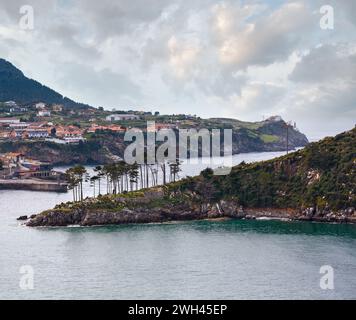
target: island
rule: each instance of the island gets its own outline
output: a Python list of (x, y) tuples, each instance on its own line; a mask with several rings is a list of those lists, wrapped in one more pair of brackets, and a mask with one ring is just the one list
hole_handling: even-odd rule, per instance
[(59, 204), (54, 208), (31, 217), (25, 224), (31, 227), (51, 227), (76, 225), (85, 226), (112, 225), (138, 223), (149, 223), (213, 219), (274, 219), (342, 223), (356, 223), (356, 128), (333, 137), (329, 137), (309, 145), (303, 149), (273, 160), (248, 164), (242, 163), (235, 167), (228, 176), (215, 176), (213, 170), (207, 168), (198, 177), (190, 177), (163, 185), (130, 192), (116, 193), (111, 190), (105, 195)]

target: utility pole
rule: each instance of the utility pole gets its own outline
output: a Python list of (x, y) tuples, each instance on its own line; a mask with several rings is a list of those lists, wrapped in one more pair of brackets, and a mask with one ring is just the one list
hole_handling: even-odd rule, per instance
[(288, 155), (289, 153), (289, 126), (287, 122), (286, 124), (286, 151)]

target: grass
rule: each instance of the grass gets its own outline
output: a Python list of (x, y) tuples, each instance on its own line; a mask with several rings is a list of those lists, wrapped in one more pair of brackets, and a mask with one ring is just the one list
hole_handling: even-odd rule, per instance
[(274, 143), (279, 141), (279, 140), (278, 136), (265, 134), (261, 134), (263, 135), (260, 135), (261, 140), (265, 143)]

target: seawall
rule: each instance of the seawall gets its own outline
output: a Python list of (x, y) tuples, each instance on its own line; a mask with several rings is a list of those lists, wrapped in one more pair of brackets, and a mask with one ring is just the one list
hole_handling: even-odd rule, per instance
[(58, 192), (63, 193), (67, 192), (67, 184), (62, 182), (60, 183), (54, 181), (34, 179), (26, 179), (22, 180), (0, 180), (0, 190), (26, 190), (33, 191), (54, 192)]

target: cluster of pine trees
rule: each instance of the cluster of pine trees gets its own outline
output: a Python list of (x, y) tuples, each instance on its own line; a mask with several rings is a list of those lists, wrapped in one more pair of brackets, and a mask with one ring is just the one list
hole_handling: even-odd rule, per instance
[(180, 166), (181, 164), (179, 160), (169, 163), (159, 163), (152, 165), (127, 164), (126, 162), (122, 161), (102, 166), (98, 166), (94, 168), (94, 174), (90, 175), (86, 168), (82, 164), (71, 168), (66, 171), (66, 179), (68, 183), (68, 187), (73, 193), (73, 201), (78, 202), (83, 201), (84, 197), (83, 187), (84, 183), (90, 182), (94, 192), (94, 198), (103, 193), (103, 186), (105, 189), (105, 194), (118, 194), (156, 186), (160, 184), (164, 185), (171, 182), (175, 182), (178, 178), (181, 170)]

